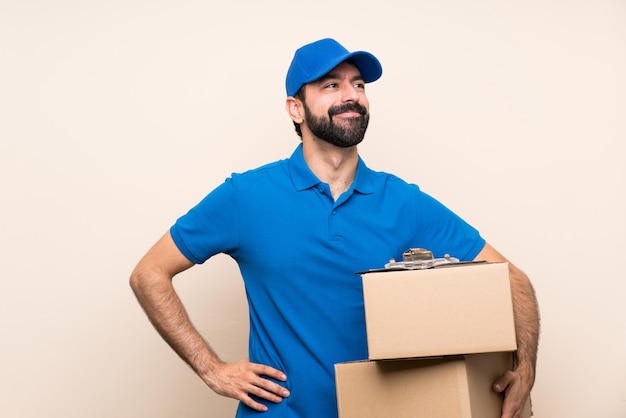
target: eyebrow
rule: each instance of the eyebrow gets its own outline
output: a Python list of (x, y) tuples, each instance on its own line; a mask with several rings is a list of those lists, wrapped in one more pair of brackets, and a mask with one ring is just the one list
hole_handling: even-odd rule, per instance
[[(336, 79), (340, 79), (343, 77), (340, 77), (338, 73), (330, 72), (323, 76), (317, 80), (316, 79), (316, 83), (321, 84), (329, 80)], [(363, 75), (359, 74), (354, 76), (353, 76), (350, 81), (352, 82), (357, 81), (364, 81)]]

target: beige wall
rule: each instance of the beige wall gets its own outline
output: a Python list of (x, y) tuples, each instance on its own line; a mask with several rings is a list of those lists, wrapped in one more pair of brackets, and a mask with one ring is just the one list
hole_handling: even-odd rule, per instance
[[(479, 228), (486, 238), (532, 276), (541, 305), (543, 328), (537, 381), (533, 395), (536, 418), (626, 417), (626, 288), (623, 265), (626, 243), (626, 4), (623, 0), (437, 1), (335, 2), (252, 1), (226, 2), (161, 0), (73, 1), (0, 0), (0, 342), (0, 416), (10, 418), (231, 417), (235, 402), (217, 397), (197, 379), (156, 335), (133, 298), (126, 279), (139, 258), (173, 221), (229, 174), (288, 156), (298, 142), (284, 109), (284, 74), (296, 47), (321, 37), (334, 36), (351, 49), (368, 49), (382, 59), (384, 78), (368, 87), (373, 113), (371, 127), (360, 152), (371, 167), (396, 173), (431, 192)], [(224, 256), (188, 271), (176, 281), (195, 323), (226, 360), (240, 359), (246, 353), (246, 306), (236, 264)]]

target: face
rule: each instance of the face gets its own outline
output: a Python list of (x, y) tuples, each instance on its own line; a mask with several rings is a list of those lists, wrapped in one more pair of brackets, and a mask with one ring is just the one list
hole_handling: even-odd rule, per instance
[(344, 62), (320, 79), (306, 85), (305, 98), (303, 105), (305, 122), (312, 134), (322, 140), (339, 147), (351, 147), (358, 144), (363, 140), (369, 121), (369, 104), (364, 91), (365, 84), (358, 70), (354, 65)]

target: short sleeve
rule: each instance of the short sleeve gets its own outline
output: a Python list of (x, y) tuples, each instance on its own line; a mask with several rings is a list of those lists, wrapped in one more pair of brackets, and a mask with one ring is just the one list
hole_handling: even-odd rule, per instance
[(178, 219), (170, 229), (171, 236), (179, 249), (189, 260), (197, 264), (201, 264), (214, 255), (220, 253), (230, 253), (237, 247), (239, 240), (239, 212), (236, 198), (233, 188), (232, 179), (229, 178), (209, 194), (199, 203)]
[(439, 201), (422, 191), (418, 191), (417, 201), (418, 217), (418, 236), (422, 246), (432, 251), (435, 257), (443, 257), (446, 253), (463, 261), (470, 261), (475, 258), (485, 245), (485, 241), (477, 230)]

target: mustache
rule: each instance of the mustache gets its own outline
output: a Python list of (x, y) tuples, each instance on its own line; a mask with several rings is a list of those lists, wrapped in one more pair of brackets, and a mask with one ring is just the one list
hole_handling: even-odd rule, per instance
[(328, 113), (330, 117), (340, 113), (351, 111), (357, 112), (362, 116), (366, 115), (367, 111), (364, 106), (363, 106), (358, 103), (348, 103), (336, 106), (329, 108)]

